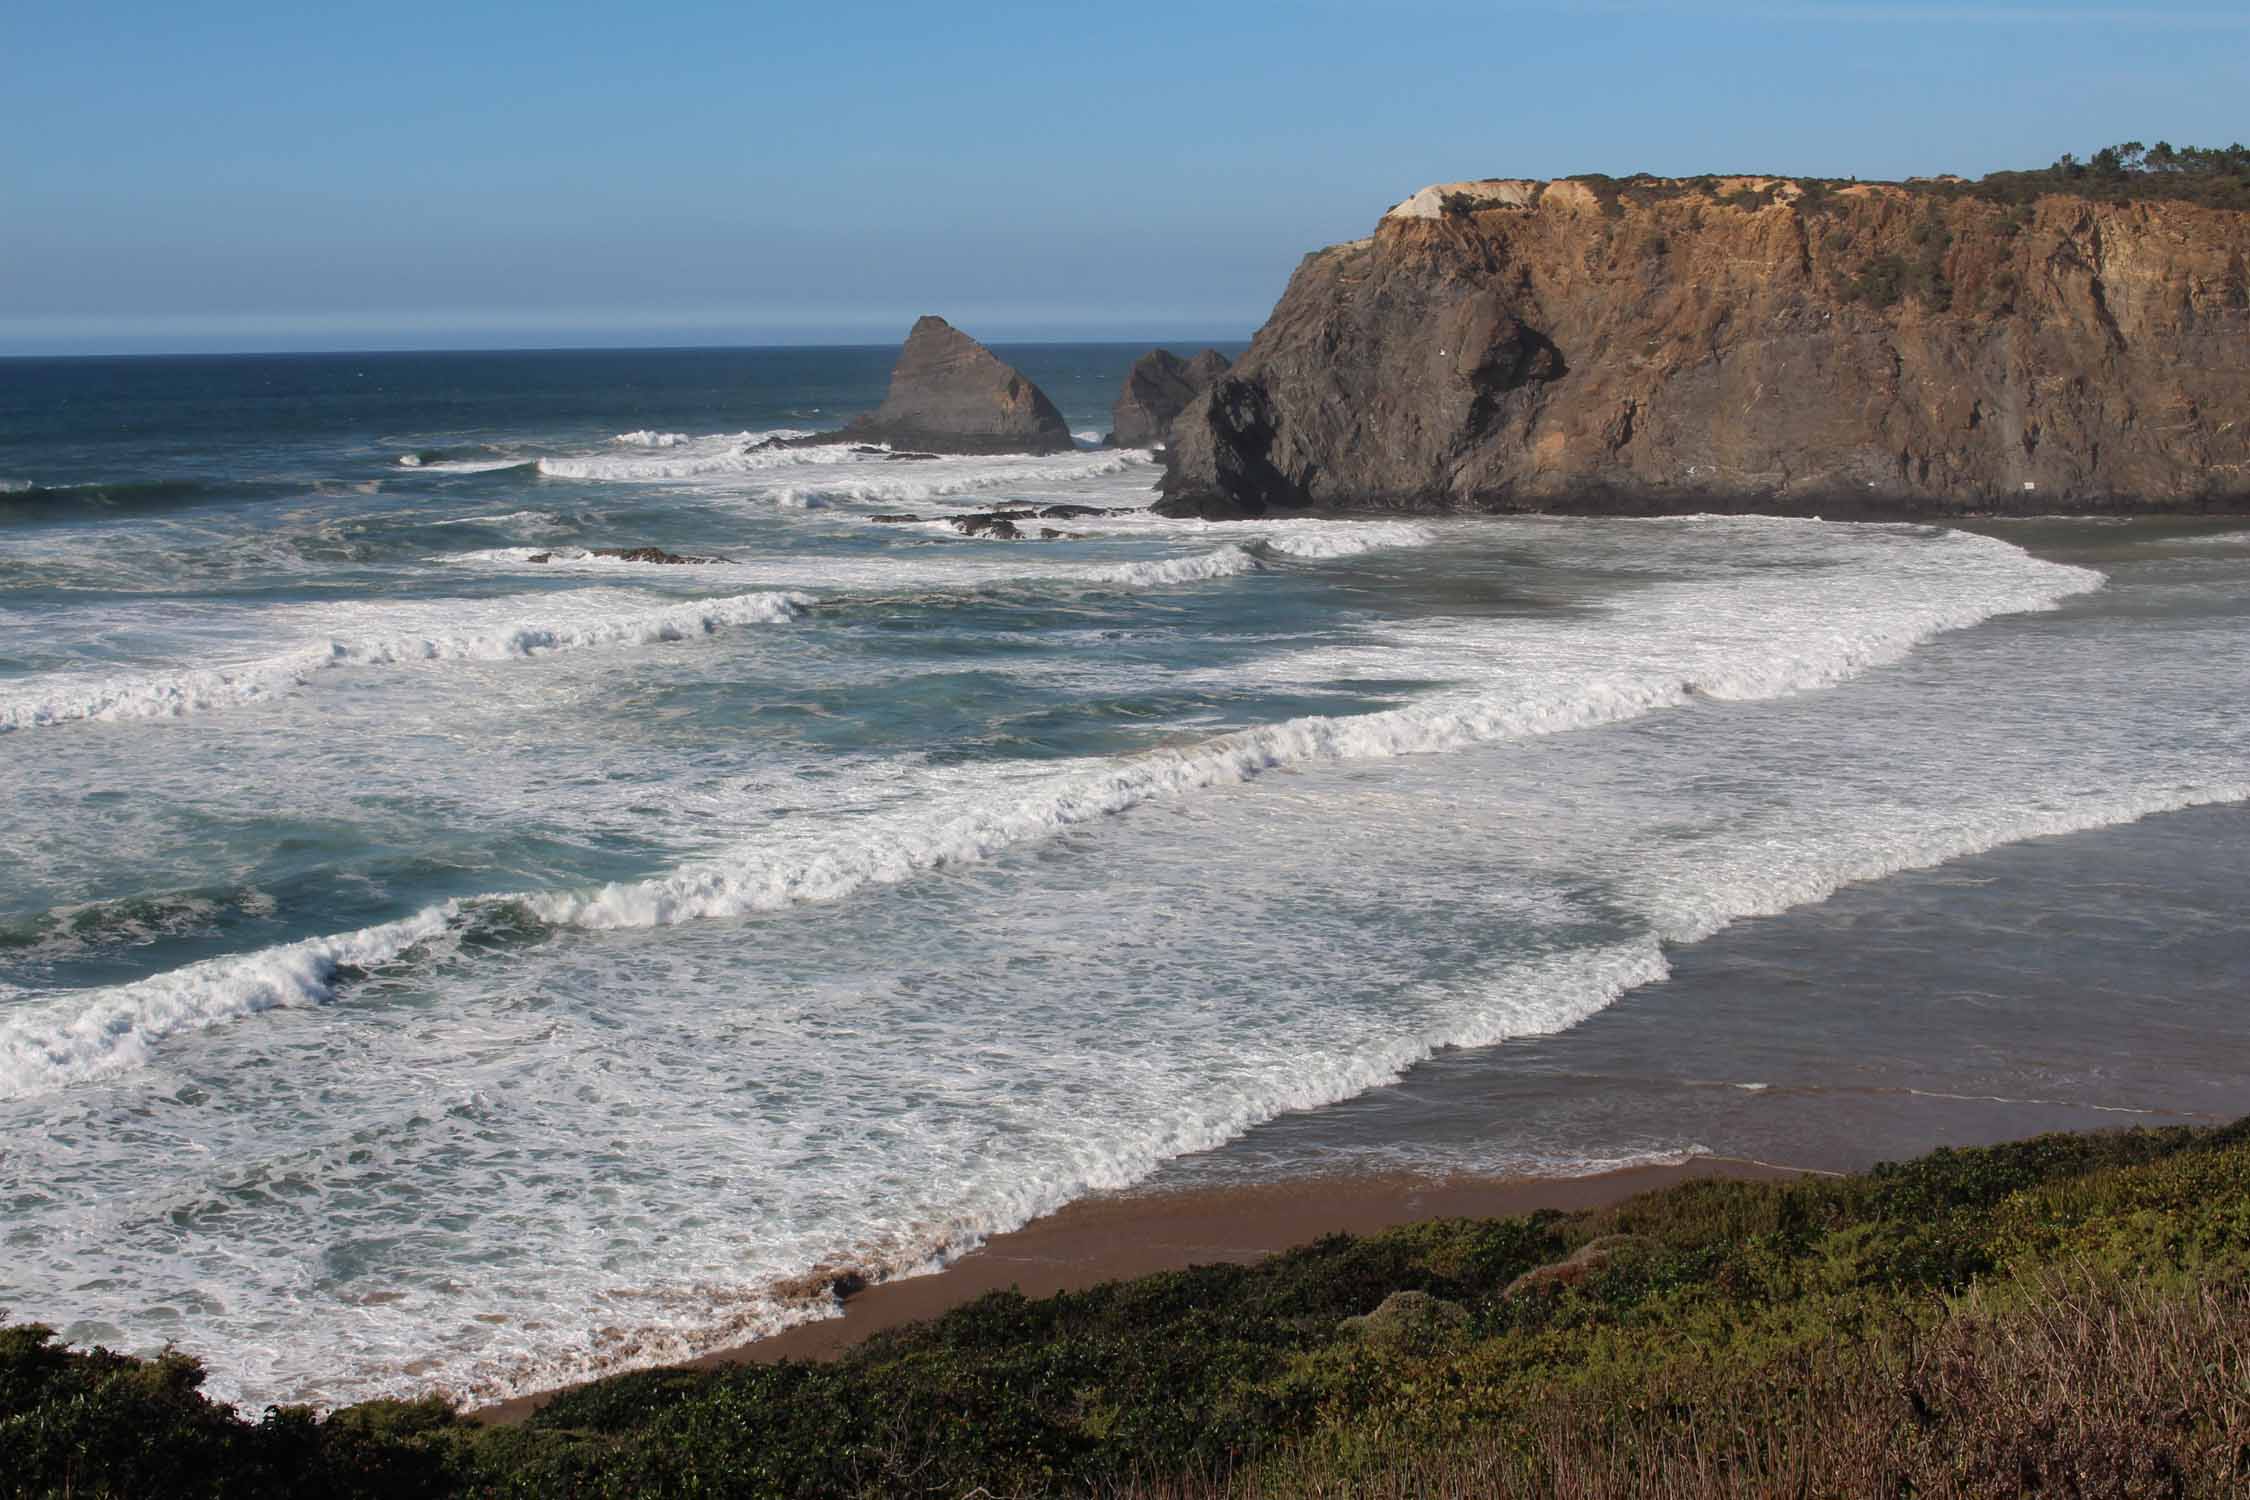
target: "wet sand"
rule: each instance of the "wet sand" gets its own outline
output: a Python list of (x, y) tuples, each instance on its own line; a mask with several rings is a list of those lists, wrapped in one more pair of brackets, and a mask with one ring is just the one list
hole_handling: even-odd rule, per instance
[[(1505, 1217), (1546, 1209), (1570, 1211), (1601, 1207), (1685, 1181), (1707, 1178), (1774, 1180), (1798, 1175), (1793, 1169), (1760, 1162), (1707, 1156), (1679, 1166), (1647, 1166), (1579, 1177), (1536, 1179), (1382, 1177), (1310, 1178), (1191, 1191), (1108, 1194), (1083, 1199), (1011, 1233), (999, 1235), (935, 1273), (873, 1285), (845, 1300), (842, 1314), (690, 1361), (692, 1368), (715, 1368), (739, 1363), (829, 1359), (881, 1330), (933, 1317), (994, 1290), (1014, 1289), (1033, 1297), (1200, 1264), (1253, 1261), (1336, 1232), (1364, 1234), (1419, 1221), (1457, 1217)], [(555, 1394), (549, 1391), (496, 1404), (472, 1414), (487, 1423), (519, 1423)]]

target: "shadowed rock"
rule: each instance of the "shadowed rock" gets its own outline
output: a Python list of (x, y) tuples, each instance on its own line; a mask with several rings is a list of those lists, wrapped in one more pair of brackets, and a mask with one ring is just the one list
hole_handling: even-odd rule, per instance
[(852, 422), (841, 433), (821, 435), (816, 441), (890, 445), (899, 459), (937, 454), (1046, 453), (1072, 451), (1076, 446), (1060, 412), (1039, 388), (980, 344), (939, 317), (927, 315), (916, 322), (894, 367), (887, 395), (879, 410)]
[(1203, 391), (1228, 370), (1230, 361), (1215, 350), (1205, 349), (1192, 360), (1183, 361), (1166, 349), (1155, 349), (1137, 360), (1127, 375), (1112, 414), (1112, 430), (1105, 439), (1105, 446), (1140, 448), (1160, 446), (1167, 441), (1173, 421)]

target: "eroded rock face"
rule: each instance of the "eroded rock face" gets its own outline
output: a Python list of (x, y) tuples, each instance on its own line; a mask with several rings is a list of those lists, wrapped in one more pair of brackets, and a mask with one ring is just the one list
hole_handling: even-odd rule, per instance
[(1166, 443), (1172, 423), (1183, 410), (1229, 368), (1230, 361), (1215, 350), (1205, 349), (1192, 360), (1183, 361), (1166, 349), (1155, 349), (1137, 360), (1127, 375), (1112, 414), (1113, 429), (1104, 440), (1107, 447), (1148, 448)]
[(918, 319), (903, 347), (882, 406), (837, 434), (821, 436), (819, 442), (881, 443), (898, 450), (921, 450), (894, 455), (902, 459), (940, 454), (1045, 453), (1073, 450), (1075, 444), (1060, 412), (1040, 389), (973, 339), (937, 316)]
[(2099, 203), (2057, 194), (2020, 209), (1958, 194), (1870, 184), (1822, 190), (1779, 178), (1640, 185), (1589, 182), (1449, 184), (1414, 194), (1364, 239), (1308, 256), (1248, 353), (1174, 421), (1160, 510), (1210, 516), (1312, 508), (1650, 513), (1710, 509), (1843, 514), (2250, 509), (2250, 216), (2181, 203)]

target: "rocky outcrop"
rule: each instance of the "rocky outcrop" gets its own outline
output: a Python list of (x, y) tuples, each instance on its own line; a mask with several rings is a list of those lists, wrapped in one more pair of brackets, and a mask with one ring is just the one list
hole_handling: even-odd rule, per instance
[(903, 347), (881, 408), (852, 422), (840, 433), (823, 435), (818, 442), (876, 444), (928, 454), (1044, 453), (1072, 450), (1076, 446), (1060, 412), (1037, 386), (942, 318), (927, 315), (916, 322)]
[(1958, 185), (1838, 185), (1742, 179), (1459, 183), (1424, 189), (1386, 214), (1371, 237), (1309, 255), (1247, 354), (1174, 422), (1160, 509), (1179, 515), (1318, 508), (1645, 513), (1713, 509), (1837, 515), (2250, 508), (2250, 215), (2179, 202), (2097, 202), (2059, 194), (2018, 206), (1982, 199)]
[(565, 559), (594, 558), (626, 562), (673, 566), (714, 564), (728, 561), (722, 557), (676, 554), (651, 545), (635, 548), (596, 548), (560, 552), (549, 551), (532, 554), (524, 560), (530, 563), (541, 564), (554, 562), (559, 555)]
[(1463, 1305), (1417, 1290), (1406, 1290), (1391, 1293), (1369, 1314), (1343, 1319), (1337, 1326), (1337, 1334), (1345, 1340), (1361, 1342), (1381, 1353), (1430, 1356), (1464, 1340), (1472, 1332), (1473, 1318)]
[(1105, 437), (1105, 447), (1151, 448), (1163, 445), (1178, 414), (1228, 370), (1231, 361), (1215, 350), (1207, 348), (1191, 360), (1183, 361), (1166, 349), (1155, 349), (1138, 359), (1127, 374), (1112, 414), (1112, 431)]

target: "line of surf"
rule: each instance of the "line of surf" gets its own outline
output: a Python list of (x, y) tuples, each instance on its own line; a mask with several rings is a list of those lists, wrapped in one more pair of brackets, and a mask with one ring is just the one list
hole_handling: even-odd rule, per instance
[[(1721, 883), (1708, 909), (1687, 917), (1657, 913), (1647, 933), (1598, 947), (1553, 949), (1445, 987), (1432, 1023), (1349, 1051), (1305, 1056), (1188, 1116), (1172, 1116), (1095, 1154), (1073, 1156), (1018, 1184), (997, 1203), (919, 1226), (910, 1241), (891, 1235), (832, 1247), (821, 1263), (853, 1267), (875, 1281), (933, 1274), (992, 1235), (1010, 1232), (1089, 1193), (1128, 1189), (1179, 1156), (1215, 1149), (1282, 1114), (1325, 1108), (1397, 1081), (1446, 1049), (1482, 1047), (1571, 1030), (1641, 989), (1671, 978), (1670, 948), (1706, 939), (1730, 924), (1826, 900), (1844, 885), (1931, 867), (2022, 840), (2088, 831), (2200, 805), (2250, 800), (2250, 782), (2114, 795), (2065, 809), (2016, 810), (1961, 826), (1932, 827), (1905, 845), (1874, 853), (1843, 839), (1779, 871), (1763, 866), (1758, 879)], [(627, 1370), (677, 1362), (830, 1314), (826, 1304), (808, 1301), (786, 1281), (749, 1291), (755, 1306), (730, 1297), (724, 1321), (641, 1327), (605, 1346), (472, 1361), (437, 1378), (458, 1399), (497, 1400)], [(427, 1380), (384, 1392), (418, 1395)], [(1687, 1147), (1672, 1159), (1690, 1159), (1704, 1148)]]
[[(659, 927), (842, 900), (864, 889), (900, 884), (937, 869), (982, 861), (1158, 800), (1247, 782), (1275, 769), (1428, 754), (1613, 724), (1706, 697), (1756, 700), (1826, 687), (1905, 656), (1932, 636), (2006, 613), (2044, 610), (2102, 583), (2099, 573), (2034, 560), (2004, 543), (1952, 534), (1975, 567), (2014, 564), (2005, 576), (1985, 576), (1983, 589), (1917, 593), (1878, 628), (1822, 640), (1782, 631), (1763, 659), (1740, 660), (1691, 682), (1660, 669), (1611, 674), (1544, 693), (1457, 693), (1367, 715), (1303, 717), (1016, 784), (932, 816), (913, 813), (869, 820), (806, 851), (754, 844), (653, 877), (590, 889), (493, 896), (449, 908), (508, 906), (550, 926), (603, 930)], [(0, 1038), (0, 1093), (70, 1082), (96, 1064), (82, 1049), (47, 1045), (44, 1030), (13, 1027)], [(2073, 824), (2074, 811), (2026, 815), (2024, 837), (2133, 817), (2165, 807), (2241, 798), (2244, 789), (2224, 786), (2128, 805), (2124, 812)], [(193, 966), (194, 984), (224, 987), (229, 963), (246, 964), (245, 1006), (256, 1009), (272, 987), (265, 954)], [(169, 988), (176, 976), (157, 976), (134, 987), (169, 1035), (174, 1013), (223, 1019), (224, 1004), (175, 1005)], [(144, 1001), (117, 1002), (111, 991), (87, 1002), (107, 1015), (128, 1015)]]
[(111, 721), (176, 717), (207, 710), (271, 701), (303, 686), (319, 673), (345, 667), (445, 661), (498, 661), (574, 649), (685, 640), (739, 626), (785, 622), (799, 618), (814, 600), (799, 593), (765, 592), (671, 604), (575, 619), (529, 619), (466, 629), (331, 640), (240, 663), (139, 674), (50, 676), (0, 698), (0, 730), (10, 731), (86, 721)]

